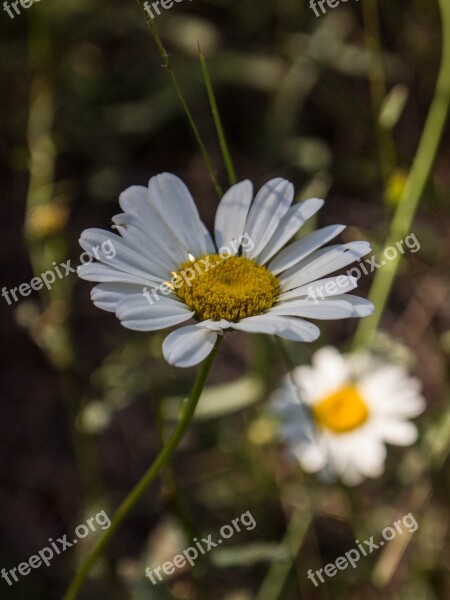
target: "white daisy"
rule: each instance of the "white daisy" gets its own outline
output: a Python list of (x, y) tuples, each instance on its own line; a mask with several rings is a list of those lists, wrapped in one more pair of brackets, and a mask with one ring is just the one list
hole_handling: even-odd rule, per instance
[(386, 455), (386, 443), (402, 446), (413, 444), (417, 437), (417, 427), (407, 420), (420, 415), (426, 406), (420, 391), (421, 387), (419, 380), (410, 377), (405, 369), (401, 366), (383, 362), (366, 353), (342, 355), (335, 348), (325, 347), (314, 354), (311, 367), (298, 367), (286, 377), (280, 389), (275, 392), (272, 400), (275, 414), (280, 418), (280, 435), (306, 472), (321, 472), (324, 476), (339, 477), (348, 485), (356, 485), (366, 477), (377, 478), (383, 473)]
[[(197, 321), (171, 333), (164, 341), (163, 352), (167, 362), (180, 367), (188, 367), (199, 363), (211, 352), (218, 336), (228, 329), (257, 333), (275, 334), (290, 340), (311, 342), (319, 336), (319, 328), (303, 318), (334, 319), (366, 316), (372, 313), (373, 305), (366, 300), (347, 293), (358, 285), (352, 276), (325, 277), (359, 259), (370, 251), (369, 243), (360, 241), (320, 248), (344, 230), (342, 225), (327, 226), (305, 236), (284, 248), (306, 221), (322, 207), (324, 201), (314, 198), (292, 205), (295, 190), (289, 181), (277, 177), (266, 183), (253, 200), (253, 187), (250, 181), (243, 181), (231, 187), (220, 201), (215, 218), (214, 242), (201, 220), (193, 199), (184, 183), (176, 176), (165, 173), (151, 178), (148, 187), (132, 186), (120, 195), (119, 203), (124, 212), (112, 218), (119, 235), (98, 229), (88, 229), (81, 234), (80, 243), (84, 250), (100, 260), (78, 267), (79, 277), (100, 283), (92, 291), (91, 297), (96, 306), (115, 313), (125, 327), (142, 331), (154, 331), (183, 323), (191, 319)], [(101, 254), (98, 249), (109, 240), (114, 245), (115, 256)], [(313, 295), (318, 289), (321, 300)]]

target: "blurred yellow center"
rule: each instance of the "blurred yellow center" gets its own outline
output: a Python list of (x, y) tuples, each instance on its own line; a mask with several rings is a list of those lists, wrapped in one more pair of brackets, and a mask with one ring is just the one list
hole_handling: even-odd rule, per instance
[(232, 256), (228, 258), (223, 258), (217, 254), (209, 254), (199, 259), (188, 261), (180, 266), (175, 284), (177, 296), (192, 310), (196, 311), (196, 317), (200, 320), (212, 319), (216, 320), (225, 319), (232, 322), (237, 322), (244, 318), (260, 314), (272, 307), (279, 293), (279, 284), (277, 278), (264, 267), (259, 265), (254, 261), (241, 256)]
[(345, 433), (353, 430), (361, 426), (368, 419), (369, 411), (357, 388), (352, 386), (348, 386), (326, 397), (313, 407), (313, 411), (316, 422), (321, 426), (330, 430), (336, 433)]

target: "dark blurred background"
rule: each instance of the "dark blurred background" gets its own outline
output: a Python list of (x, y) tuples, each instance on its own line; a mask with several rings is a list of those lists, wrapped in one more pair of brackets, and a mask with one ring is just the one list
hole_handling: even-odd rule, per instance
[[(286, 367), (270, 339), (234, 333), (222, 347), (210, 381), (209, 408), (192, 429), (172, 463), (116, 535), (99, 570), (84, 589), (81, 598), (251, 600), (259, 588), (285, 528), (292, 505), (304, 502), (313, 520), (281, 599), (310, 599), (444, 600), (449, 597), (448, 510), (449, 480), (444, 451), (438, 473), (413, 479), (428, 470), (422, 449), (391, 451), (386, 476), (353, 492), (352, 506), (346, 491), (335, 487), (329, 492), (282, 460), (264, 415), (265, 401)], [(300, 197), (321, 196), (328, 200), (317, 221), (321, 225), (345, 222), (344, 240), (369, 239), (376, 250), (382, 246), (416, 149), (434, 90), (441, 52), (441, 25), (435, 0), (349, 1), (317, 19), (305, 0), (184, 0), (154, 20), (224, 188), (226, 176), (198, 60), (198, 40), (207, 59), (239, 179), (251, 178), (257, 187), (275, 175), (292, 179)], [(219, 201), (139, 6), (134, 1), (40, 0), (11, 19), (5, 10), (0, 17), (2, 234), (0, 238), (2, 283), (8, 290), (69, 259), (78, 265), (80, 232), (87, 227), (109, 228), (120, 191), (132, 184), (144, 185), (157, 172), (174, 171), (187, 183), (209, 228)], [(90, 284), (72, 275), (11, 305), (0, 299), (3, 339), (1, 347), (0, 462), (0, 567), (9, 570), (102, 509), (110, 514), (152, 461), (174, 413), (175, 397), (188, 391), (196, 371), (170, 368), (160, 354), (163, 333), (148, 335), (125, 331), (114, 316), (94, 308), (89, 298)], [(444, 422), (450, 347), (450, 310), (446, 301), (450, 246), (450, 153), (448, 129), (412, 231), (421, 242), (421, 252), (406, 255), (387, 308), (376, 344), (389, 356), (401, 356), (422, 380), (429, 407), (419, 424), (432, 438), (435, 424)], [(375, 558), (339, 580), (316, 589), (304, 578), (308, 567), (344, 552), (359, 531), (377, 532), (381, 513), (389, 523), (392, 507), (412, 499), (428, 508), (414, 546), (377, 565)], [(249, 509), (258, 525), (194, 568), (155, 588), (143, 579), (145, 565), (158, 563), (171, 541), (215, 531)], [(92, 537), (10, 586), (0, 580), (0, 599), (59, 600), (75, 566)], [(324, 334), (315, 347), (329, 342), (344, 348), (357, 326), (353, 320), (320, 325)], [(295, 363), (307, 362), (314, 348), (296, 345), (289, 349)], [(365, 296), (372, 277), (360, 281)], [(240, 401), (230, 408), (227, 398), (231, 394)]]

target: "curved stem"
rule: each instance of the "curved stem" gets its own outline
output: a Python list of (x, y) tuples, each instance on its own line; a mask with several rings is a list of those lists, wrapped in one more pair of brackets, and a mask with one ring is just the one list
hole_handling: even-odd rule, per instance
[(152, 19), (145, 10), (145, 8), (143, 0), (137, 0), (138, 5), (146, 14), (146, 19), (151, 33), (158, 48), (160, 54), (163, 61), (163, 65), (167, 70), (169, 74), (176, 93), (178, 97), (188, 121), (205, 164), (214, 187), (219, 199), (223, 196), (223, 190), (218, 180), (217, 175), (196, 123), (187, 103), (169, 58), (169, 54), (164, 47), (156, 27)]
[(67, 590), (62, 600), (75, 600), (87, 577), (99, 557), (124, 520), (156, 478), (162, 467), (167, 463), (178, 446), (193, 418), (197, 405), (222, 338), (220, 335), (211, 353), (202, 364), (199, 370), (182, 414), (176, 428), (163, 448), (153, 463), (138, 483), (121, 504), (112, 518), (110, 526), (97, 541), (78, 570)]
[[(421, 198), (435, 159), (443, 133), (450, 105), (450, 0), (439, 0), (443, 26), (443, 46), (442, 59), (434, 96), (418, 149), (401, 199), (392, 221), (385, 247), (393, 246), (408, 234), (419, 202)], [(374, 315), (361, 321), (354, 339), (354, 347), (358, 347), (371, 344), (382, 315), (394, 281), (400, 262), (401, 255), (397, 252), (397, 257), (389, 261), (376, 273), (369, 296), (375, 307)]]

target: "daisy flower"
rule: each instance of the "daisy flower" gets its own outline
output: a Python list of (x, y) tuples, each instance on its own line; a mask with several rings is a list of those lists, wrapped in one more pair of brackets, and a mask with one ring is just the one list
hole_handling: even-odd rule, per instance
[[(318, 327), (304, 318), (335, 319), (366, 316), (372, 313), (373, 305), (366, 300), (347, 293), (358, 285), (352, 276), (325, 277), (359, 259), (370, 251), (369, 243), (361, 241), (320, 248), (342, 232), (344, 225), (331, 225), (306, 235), (284, 248), (306, 221), (322, 207), (323, 201), (316, 198), (293, 204), (294, 188), (289, 181), (279, 178), (268, 181), (254, 197), (252, 183), (247, 180), (232, 186), (220, 201), (215, 218), (214, 241), (201, 220), (190, 192), (178, 177), (165, 173), (151, 178), (148, 187), (132, 186), (120, 194), (119, 203), (124, 212), (112, 218), (119, 235), (99, 229), (85, 229), (80, 238), (81, 248), (100, 261), (81, 265), (77, 271), (81, 278), (99, 283), (90, 294), (96, 307), (115, 313), (126, 328), (142, 331), (153, 331), (184, 323), (192, 319), (196, 321), (172, 332), (163, 342), (163, 354), (168, 363), (186, 368), (199, 363), (212, 351), (218, 336), (231, 329), (254, 333), (275, 334), (290, 340), (310, 343), (320, 335)], [(105, 256), (98, 250), (105, 243), (113, 244), (116, 254)], [(319, 290), (320, 300), (313, 294)]]
[(384, 362), (366, 353), (342, 355), (335, 348), (327, 347), (316, 352), (312, 360), (312, 367), (298, 367), (286, 377), (280, 389), (275, 392), (272, 400), (274, 413), (280, 418), (280, 436), (306, 472), (319, 472), (329, 479), (340, 478), (348, 485), (358, 485), (365, 477), (376, 478), (383, 474), (386, 455), (386, 443), (402, 446), (412, 445), (417, 439), (417, 427), (407, 420), (420, 415), (426, 406), (420, 391), (421, 387), (419, 380), (410, 377), (402, 366)]

